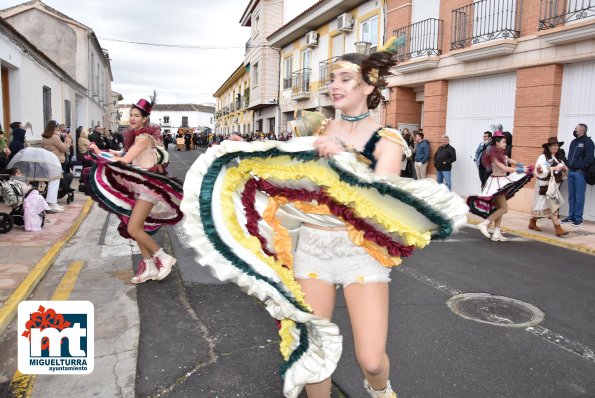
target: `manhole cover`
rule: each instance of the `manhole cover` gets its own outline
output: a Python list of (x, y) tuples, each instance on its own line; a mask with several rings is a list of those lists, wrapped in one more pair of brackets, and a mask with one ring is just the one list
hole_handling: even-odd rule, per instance
[(508, 327), (527, 327), (537, 325), (543, 321), (544, 317), (544, 313), (536, 307), (530, 304), (510, 298), (482, 293), (468, 293), (454, 296), (449, 299), (447, 303), (450, 309), (455, 313), (461, 317), (479, 322)]

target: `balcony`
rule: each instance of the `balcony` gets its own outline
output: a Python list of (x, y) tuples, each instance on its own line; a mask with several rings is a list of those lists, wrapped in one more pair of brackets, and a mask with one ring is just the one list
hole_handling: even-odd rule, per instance
[(239, 97), (236, 99), (235, 108), (235, 109), (239, 111), (240, 110), (242, 109), (242, 99), (243, 98)]
[(310, 86), (311, 68), (304, 68), (293, 73), (292, 78), (293, 78), (292, 91), (292, 99), (297, 100), (308, 99), (310, 96)]
[(251, 47), (251, 41), (250, 39), (246, 42), (245, 47), (245, 55), (248, 52)]
[(283, 78), (283, 90), (289, 89), (292, 88), (292, 82), (293, 78), (294, 77), (291, 76)]
[(463, 49), (471, 45), (475, 45), (499, 39), (509, 39), (518, 38), (520, 34), (522, 0), (481, 0), (473, 3), (453, 10), (452, 13), (451, 50)]
[(541, 0), (540, 9), (539, 30), (551, 29), (560, 25), (584, 20), (595, 16), (595, 0)]
[(398, 47), (396, 56), (399, 63), (410, 61), (417, 58), (414, 62), (396, 66), (399, 73), (405, 73), (429, 69), (436, 67), (439, 61), (438, 56), (442, 54), (443, 20), (431, 18), (394, 30), (393, 35), (399, 39), (403, 38), (404, 45)]
[(319, 65), (319, 74), (320, 78), (318, 87), (321, 94), (328, 94), (328, 87), (330, 84), (331, 78), (330, 80), (331, 64), (334, 62), (340, 57), (336, 56), (320, 62)]

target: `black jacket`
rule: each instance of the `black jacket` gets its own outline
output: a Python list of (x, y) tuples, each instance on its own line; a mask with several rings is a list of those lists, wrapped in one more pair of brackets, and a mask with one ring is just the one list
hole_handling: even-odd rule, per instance
[(104, 150), (108, 149), (108, 147), (106, 146), (102, 136), (102, 134), (97, 131), (93, 130), (93, 131), (89, 136), (89, 140), (97, 145), (98, 148)]
[(454, 148), (449, 144), (445, 146), (440, 146), (437, 150), (434, 157), (434, 165), (437, 170), (442, 171), (451, 171), (452, 165), (456, 160), (456, 152)]

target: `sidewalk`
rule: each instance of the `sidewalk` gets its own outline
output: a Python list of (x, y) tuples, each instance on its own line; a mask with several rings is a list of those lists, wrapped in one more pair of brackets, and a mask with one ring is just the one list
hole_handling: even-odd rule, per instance
[(0, 336), (15, 316), (17, 308), (19, 302), (26, 299), (50, 267), (64, 245), (74, 234), (93, 204), (84, 194), (76, 192), (74, 201), (67, 206), (64, 199), (59, 201), (66, 210), (62, 213), (48, 214), (43, 229), (38, 232), (26, 232), (22, 226), (14, 226), (10, 232), (0, 235), (0, 299)]
[[(517, 235), (562, 247), (583, 252), (589, 254), (595, 255), (595, 222), (589, 221), (584, 221), (580, 227), (574, 227), (570, 224), (562, 224), (562, 228), (570, 234), (560, 237), (556, 236), (554, 232), (552, 222), (548, 219), (540, 219), (537, 224), (543, 231), (534, 231), (529, 229), (528, 226), (530, 215), (519, 211), (509, 210), (507, 214), (503, 216), (502, 226), (503, 232)], [(483, 220), (479, 217), (469, 213), (468, 218), (468, 224), (476, 225)]]

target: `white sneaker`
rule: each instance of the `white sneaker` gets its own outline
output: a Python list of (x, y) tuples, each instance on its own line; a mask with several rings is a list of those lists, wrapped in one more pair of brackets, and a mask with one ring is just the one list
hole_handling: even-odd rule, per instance
[(379, 391), (373, 390), (365, 378), (364, 381), (364, 387), (366, 391), (370, 396), (370, 397), (377, 398), (397, 398), (397, 394), (393, 391), (391, 386), (390, 384), (390, 380), (387, 380), (387, 384), (385, 388), (383, 390)]
[(49, 203), (50, 210), (53, 212), (64, 212), (64, 208), (59, 205), (56, 203)]
[(500, 241), (504, 242), (509, 240), (503, 236), (499, 228), (497, 228), (494, 230), (494, 234), (492, 236), (491, 240), (494, 241)]
[(157, 280), (161, 280), (168, 276), (171, 271), (172, 267), (178, 261), (173, 257), (164, 252), (162, 248), (161, 248), (154, 254), (153, 259), (158, 269)]
[(489, 221), (487, 220), (486, 220), (478, 224), (478, 228), (482, 234), (483, 235), (487, 238), (489, 239), (491, 238), (490, 234), (488, 230)]
[(158, 270), (153, 260), (151, 259), (145, 259), (140, 262), (138, 267), (137, 272), (133, 278), (131, 279), (131, 283), (136, 284), (143, 283), (149, 280), (156, 280), (157, 278)]

